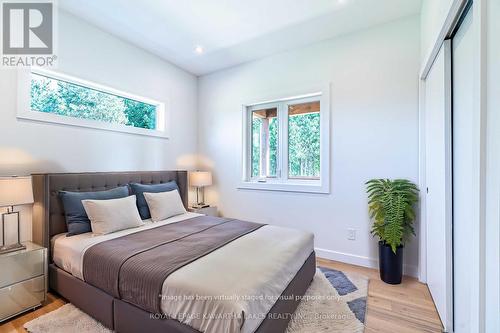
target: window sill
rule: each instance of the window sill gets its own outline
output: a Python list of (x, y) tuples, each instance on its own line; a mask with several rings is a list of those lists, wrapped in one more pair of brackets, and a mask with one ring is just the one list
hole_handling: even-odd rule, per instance
[(259, 190), (270, 191), (289, 192), (310, 193), (329, 194), (330, 192), (329, 186), (326, 184), (322, 184), (318, 182), (313, 183), (299, 182), (290, 182), (286, 183), (270, 182), (244, 181), (239, 184), (238, 189), (247, 190)]
[(50, 123), (62, 125), (97, 129), (115, 132), (119, 132), (133, 134), (137, 135), (157, 137), (165, 139), (168, 139), (168, 135), (165, 131), (146, 129), (123, 125), (107, 123), (103, 122), (85, 119), (79, 119), (53, 114), (34, 111), (24, 111), (20, 110), (18, 113), (17, 118), (32, 121)]

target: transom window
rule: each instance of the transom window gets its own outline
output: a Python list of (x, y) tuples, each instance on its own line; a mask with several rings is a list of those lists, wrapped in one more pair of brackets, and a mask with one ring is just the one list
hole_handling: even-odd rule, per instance
[(150, 99), (123, 92), (107, 87), (51, 71), (36, 69), (32, 69), (29, 75), (30, 103), (28, 110), (20, 110), (19, 116), (23, 118), (87, 127), (149, 135), (166, 137), (165, 126), (164, 104)]
[(328, 101), (322, 92), (302, 97), (281, 99), (276, 101), (244, 106), (244, 127), (245, 131), (243, 180), (241, 188), (325, 193), (329, 191), (329, 128)]

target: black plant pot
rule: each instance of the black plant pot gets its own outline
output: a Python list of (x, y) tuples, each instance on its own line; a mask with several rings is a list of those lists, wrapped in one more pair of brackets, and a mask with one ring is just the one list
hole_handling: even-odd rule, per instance
[(396, 253), (393, 252), (390, 246), (379, 240), (379, 262), (380, 276), (383, 281), (389, 284), (400, 284), (402, 280), (403, 266), (403, 246), (396, 247)]

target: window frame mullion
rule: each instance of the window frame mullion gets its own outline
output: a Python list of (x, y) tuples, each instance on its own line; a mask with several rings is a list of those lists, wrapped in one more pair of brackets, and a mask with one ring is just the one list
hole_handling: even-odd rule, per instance
[(280, 139), (279, 145), (279, 149), (280, 159), (279, 157), (280, 164), (279, 168), (280, 172), (280, 176), (279, 178), (280, 182), (286, 182), (288, 178), (288, 131), (287, 110), (285, 101), (279, 104), (279, 118), (280, 132), (279, 141)]

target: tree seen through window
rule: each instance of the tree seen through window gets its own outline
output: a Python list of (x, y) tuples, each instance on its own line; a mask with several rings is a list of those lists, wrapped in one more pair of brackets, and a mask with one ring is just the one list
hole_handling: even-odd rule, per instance
[(82, 119), (86, 119), (147, 129), (156, 129), (156, 106), (154, 105), (119, 96), (76, 84), (52, 78), (42, 75), (32, 73), (31, 86), (31, 110)]

